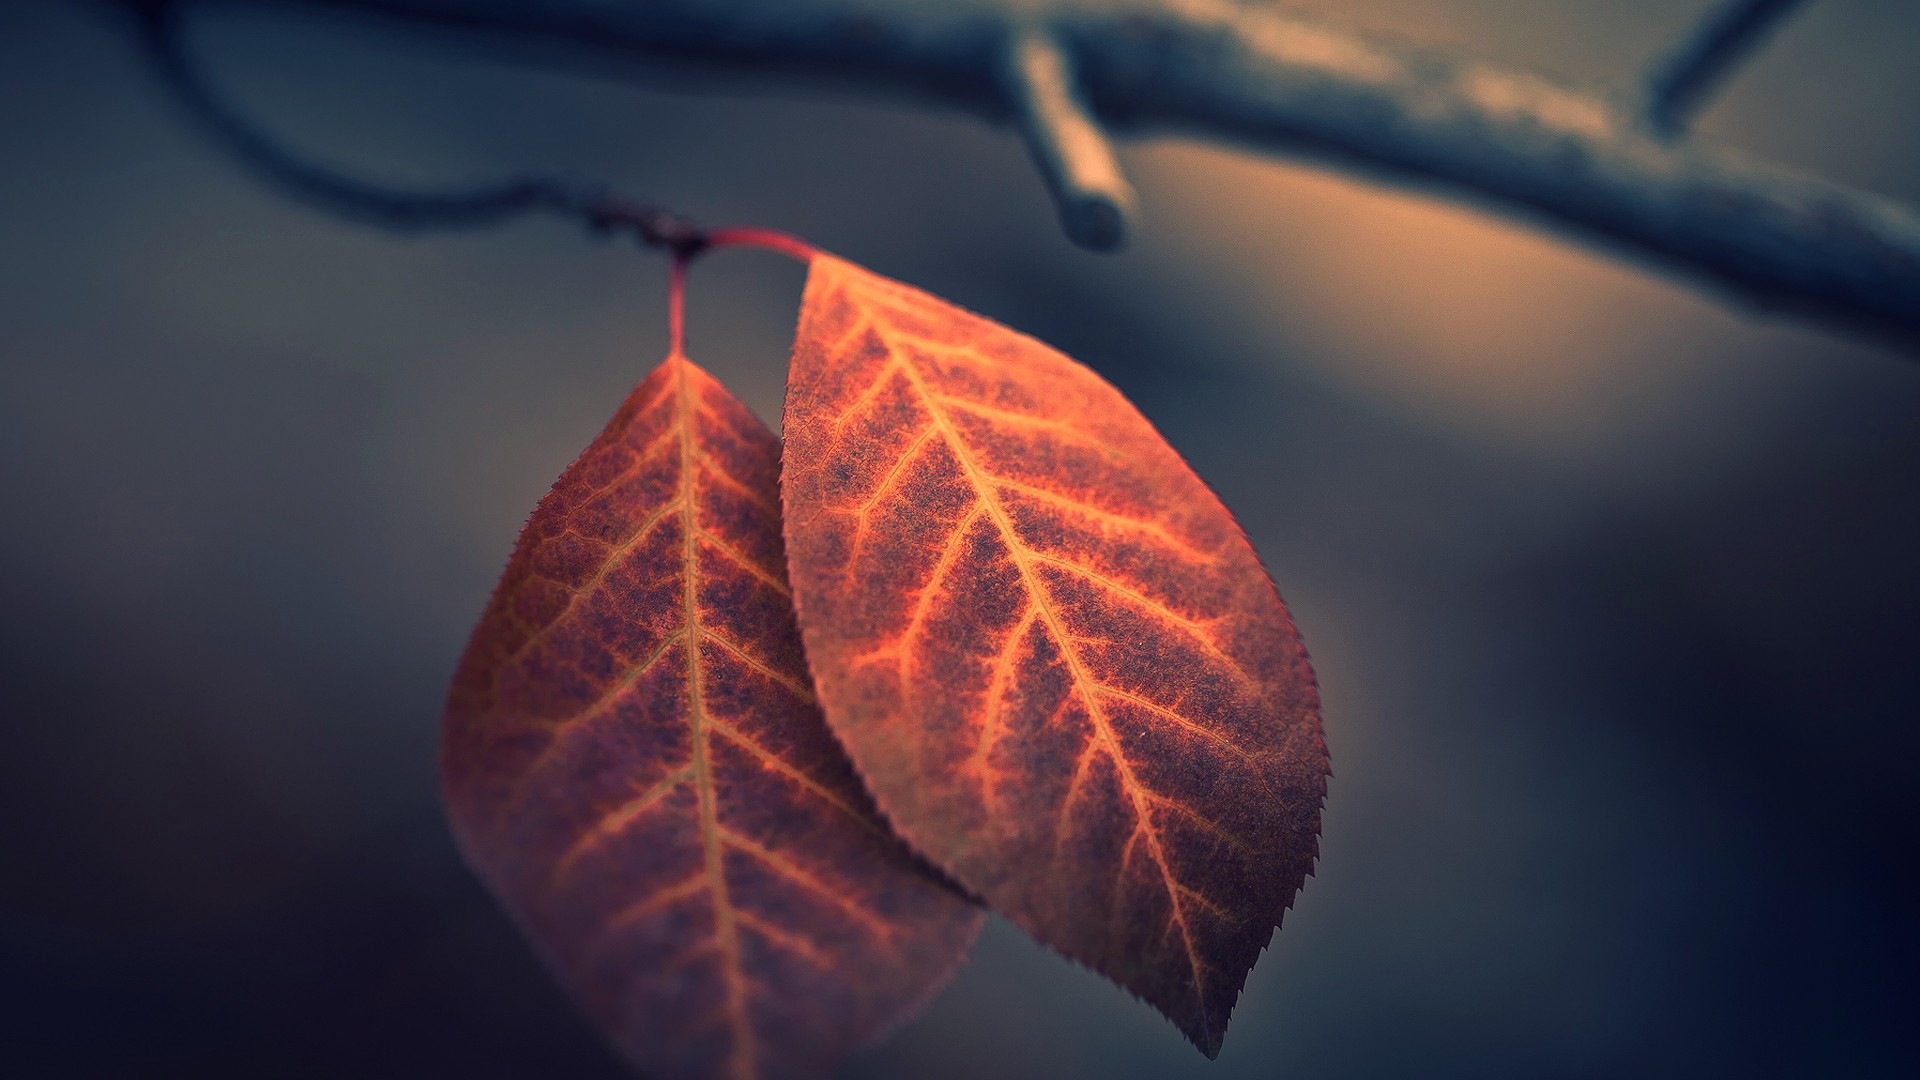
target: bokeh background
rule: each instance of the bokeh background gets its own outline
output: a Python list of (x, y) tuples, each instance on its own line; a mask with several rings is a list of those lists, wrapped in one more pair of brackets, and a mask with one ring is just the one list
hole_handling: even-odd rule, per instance
[[(314, 155), (394, 181), (430, 183), (554, 168), (603, 179), (708, 221), (775, 225), (1057, 343), (1127, 390), (1240, 515), (1293, 607), (1318, 664), (1335, 767), (1320, 869), (1251, 979), (1220, 1060), (1208, 1064), (1145, 1006), (995, 922), (958, 980), (923, 1016), (852, 1066), (859, 1077), (1920, 1076), (1920, 933), (1909, 875), (1920, 849), (1920, 368), (1912, 356), (1760, 317), (1545, 233), (1366, 179), (1168, 137), (1131, 142), (1122, 154), (1144, 197), (1144, 228), (1130, 253), (1099, 258), (1068, 246), (1015, 139), (972, 121), (834, 94), (772, 94), (673, 74), (536, 70), (351, 20), (211, 13), (195, 38), (237, 103)], [(402, 239), (317, 215), (263, 190), (204, 143), (149, 81), (124, 33), (90, 3), (12, 0), (0, 9), (0, 1074), (12, 1077), (617, 1077), (623, 1075), (457, 859), (435, 803), (434, 741), (444, 682), (527, 510), (663, 350), (662, 260), (544, 221), (478, 234)], [(1893, 196), (1920, 202), (1920, 6), (1904, 0), (1815, 0), (1705, 117), (1702, 137)], [(1583, 84), (1623, 87), (1705, 6), (1696, 0), (1318, 0), (1304, 6), (1351, 25), (1467, 49)], [(774, 422), (801, 272), (750, 251), (704, 261), (691, 300), (692, 353)]]

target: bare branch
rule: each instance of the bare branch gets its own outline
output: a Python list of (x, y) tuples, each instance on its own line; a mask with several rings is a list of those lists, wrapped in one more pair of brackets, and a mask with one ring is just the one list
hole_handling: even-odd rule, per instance
[(523, 177), (481, 187), (435, 191), (406, 190), (372, 183), (326, 168), (289, 151), (231, 109), (207, 81), (186, 50), (179, 2), (172, 0), (137, 0), (129, 5), (138, 19), (147, 53), (156, 73), (195, 120), (241, 163), (292, 198), (345, 217), (396, 231), (483, 227), (534, 214), (548, 214), (578, 220), (599, 232), (627, 232), (647, 246), (666, 247), (687, 256), (708, 243), (705, 234), (691, 223), (664, 210), (612, 196), (597, 186), (554, 178)]
[(371, 13), (521, 46), (540, 59), (648, 61), (726, 71), (761, 81), (834, 85), (961, 109), (1001, 123), (1010, 118), (1004, 83), (1005, 42), (1016, 27), (1043, 27), (1061, 45), (1084, 99), (1105, 126), (1181, 130), (1324, 159), (1391, 180), (1441, 189), (1567, 229), (1676, 273), (1718, 285), (1752, 304), (1880, 334), (1913, 349), (1920, 341), (1920, 215), (1880, 197), (1748, 162), (1733, 154), (1670, 144), (1647, 135), (1634, 117), (1607, 102), (1536, 77), (1445, 54), (1381, 43), (1237, 0), (510, 0), (205, 0), (234, 7), (292, 6)]
[(1801, 0), (1720, 0), (1695, 30), (1656, 70), (1650, 79), (1645, 121), (1658, 134), (1668, 138), (1681, 133), (1705, 106), (1718, 86), (1786, 17), (1800, 6)]
[(1011, 34), (1006, 46), (1005, 80), (1022, 133), (1058, 207), (1064, 229), (1076, 243), (1093, 250), (1114, 250), (1124, 245), (1129, 217), (1133, 213), (1134, 195), (1119, 166), (1105, 133), (1084, 108), (1070, 63), (1053, 36), (1043, 29), (1027, 28)]

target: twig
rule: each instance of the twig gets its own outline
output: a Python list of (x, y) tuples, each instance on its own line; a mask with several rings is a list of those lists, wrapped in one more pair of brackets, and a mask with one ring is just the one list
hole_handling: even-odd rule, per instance
[(1093, 250), (1114, 250), (1124, 245), (1135, 196), (1122, 172), (1107, 137), (1082, 103), (1071, 64), (1051, 32), (1028, 26), (1009, 35), (1004, 62), (1005, 83), (1020, 128), (1034, 160), (1056, 202), (1065, 231), (1076, 243)]
[(137, 16), (148, 56), (157, 74), (196, 121), (242, 163), (293, 198), (340, 215), (396, 231), (483, 227), (534, 214), (548, 214), (580, 221), (600, 233), (628, 233), (644, 245), (672, 249), (681, 260), (708, 245), (707, 235), (692, 223), (669, 212), (609, 194), (598, 186), (555, 178), (527, 177), (475, 188), (432, 191), (405, 190), (364, 181), (314, 163), (286, 149), (226, 105), (187, 53), (179, 4), (171, 0), (136, 0), (128, 5)]
[(1645, 119), (1651, 129), (1665, 138), (1680, 134), (1705, 106), (1720, 83), (1800, 4), (1802, 0), (1722, 0), (1702, 21), (1693, 34), (1660, 64), (1650, 79)]
[(1045, 27), (1071, 57), (1082, 99), (1105, 126), (1158, 127), (1236, 140), (1272, 151), (1311, 155), (1395, 181), (1440, 189), (1566, 229), (1675, 273), (1717, 285), (1749, 303), (1920, 346), (1920, 215), (1887, 199), (1747, 161), (1734, 154), (1663, 141), (1607, 100), (1469, 59), (1374, 41), (1238, 0), (649, 0), (204, 0), (233, 7), (291, 6), (367, 13), (519, 45), (533, 57), (649, 61), (730, 71), (744, 78), (834, 85), (966, 110), (998, 122), (1008, 119), (1003, 45), (1015, 26)]

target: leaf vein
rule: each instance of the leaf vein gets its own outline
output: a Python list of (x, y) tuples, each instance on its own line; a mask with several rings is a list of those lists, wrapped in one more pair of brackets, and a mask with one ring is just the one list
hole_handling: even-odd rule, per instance
[(754, 859), (786, 879), (831, 902), (853, 921), (863, 926), (884, 942), (892, 943), (894, 929), (878, 914), (846, 897), (842, 892), (799, 865), (786, 856), (732, 830), (721, 828), (719, 834), (722, 841)]
[(548, 742), (527, 765), (507, 802), (513, 809), (507, 816), (512, 817), (529, 797), (567, 735), (604, 714), (618, 698), (635, 684), (665, 656), (684, 635), (685, 627), (679, 627), (667, 635), (642, 662), (599, 696), (585, 709), (548, 728)]
[(676, 366), (677, 420), (681, 446), (679, 505), (682, 513), (683, 639), (688, 676), (689, 721), (693, 748), (692, 764), (698, 791), (698, 813), (704, 865), (710, 881), (715, 934), (722, 957), (725, 1008), (732, 1041), (727, 1070), (735, 1080), (750, 1080), (756, 1072), (757, 1042), (747, 1009), (745, 978), (737, 929), (723, 863), (716, 791), (712, 772), (700, 650), (698, 532), (694, 482), (696, 448), (693, 427), (694, 402), (688, 375), (689, 365), (683, 362)]
[(735, 726), (716, 719), (710, 719), (709, 723), (712, 729), (761, 762), (763, 766), (792, 780), (808, 792), (853, 819), (864, 829), (877, 835), (887, 835), (875, 822), (857, 808), (846, 802), (844, 798), (763, 746)]
[(612, 839), (647, 811), (657, 805), (682, 783), (691, 778), (693, 772), (691, 764), (673, 770), (657, 782), (604, 815), (581, 835), (557, 860), (550, 876), (549, 887), (556, 888), (564, 882), (579, 859), (591, 850)]
[(912, 646), (933, 606), (944, 578), (958, 560), (971, 530), (985, 511), (983, 504), (977, 502), (954, 528), (929, 574), (929, 578), (917, 596), (915, 607), (899, 637), (896, 657), (904, 680), (912, 655)]
[(722, 485), (734, 491), (760, 509), (777, 517), (779, 510), (777, 504), (767, 498), (764, 493), (756, 490), (735, 476), (722, 465), (715, 456), (704, 450), (696, 451), (695, 460), (706, 469), (709, 474)]
[(1105, 524), (1154, 536), (1198, 564), (1213, 565), (1220, 561), (1218, 555), (1200, 548), (1159, 523), (1120, 514), (1043, 487), (1003, 477), (992, 477), (997, 486), (1052, 505), (1079, 513)]
[(746, 668), (781, 685), (802, 702), (811, 705), (815, 703), (815, 696), (810, 688), (795, 678), (779, 671), (750, 653), (745, 648), (709, 627), (702, 627), (700, 632), (706, 640), (718, 645)]
[(736, 911), (736, 917), (741, 925), (755, 932), (768, 941), (803, 959), (813, 966), (822, 970), (831, 971), (835, 966), (832, 958), (803, 936), (789, 931), (755, 915), (746, 909)]
[(1147, 794), (1148, 800), (1152, 805), (1169, 809), (1194, 823), (1224, 842), (1249, 859), (1257, 858), (1256, 848), (1252, 844), (1205, 815), (1182, 802), (1148, 789)]
[(997, 801), (990, 759), (991, 753), (1001, 734), (1001, 713), (1004, 694), (1017, 663), (1019, 651), (1029, 631), (1039, 616), (1037, 606), (1031, 601), (1007, 636), (997, 656), (983, 707), (982, 729), (969, 763), (980, 772), (983, 789), (983, 799), (991, 808)]
[[(1036, 553), (1025, 547), (1000, 501), (997, 493), (908, 355), (901, 357), (904, 372), (922, 400), (929, 415), (976, 492), (976, 497), (999, 529), (1003, 543), (1039, 609), (1050, 636), (1054, 637), (1087, 710), (1097, 739), (1114, 762), (1122, 787), (1134, 804), (1137, 816), (1147, 816), (1141, 787), (1119, 745), (1095, 693), (1090, 689), (1094, 684), (1079, 655), (1072, 636), (1067, 633), (1056, 612), (1051, 597), (1032, 564)], [(1204, 1014), (1206, 1007), (1204, 968), (1184, 913), (1179, 886), (1157, 832), (1150, 824), (1145, 833), (1148, 847), (1164, 881), (1173, 918), (1178, 923), (1193, 979), (1193, 989)], [(900, 355), (888, 332), (876, 328), (891, 350)]]
[(709, 543), (729, 561), (735, 564), (783, 597), (790, 598), (791, 594), (788, 584), (778, 576), (762, 567), (732, 546), (731, 542), (721, 536), (703, 528), (697, 530), (699, 538)]
[(1239, 758), (1257, 777), (1261, 776), (1256, 756), (1221, 733), (1199, 723), (1170, 708), (1132, 691), (1106, 683), (1095, 683), (1095, 692), (1121, 700), (1150, 714), (1175, 724), (1183, 729), (1221, 747)]
[(598, 588), (626, 556), (636, 549), (667, 515), (680, 508), (681, 500), (676, 498), (655, 511), (630, 536), (609, 552), (605, 559), (588, 580), (572, 590), (567, 602), (557, 613), (502, 660), (495, 671), (495, 689), (497, 693), (499, 678), (511, 665), (547, 639), (556, 627), (567, 622), (578, 606)]
[(1117, 459), (1124, 456), (1120, 450), (1099, 437), (1064, 420), (1001, 408), (958, 395), (940, 394), (933, 399), (943, 406), (957, 408), (996, 423), (1032, 428), (1064, 436), (1074, 442), (1097, 449), (1108, 456)]
[(891, 358), (873, 377), (859, 395), (838, 413), (830, 429), (837, 434), (844, 425), (873, 402), (891, 381), (898, 370), (900, 361)]
[[(674, 885), (664, 887), (611, 915), (601, 934), (601, 938), (615, 933), (641, 918), (705, 891), (710, 887), (707, 875), (704, 870)], [(591, 949), (585, 950), (590, 953), (595, 950)]]
[(1245, 686), (1257, 685), (1256, 680), (1230, 655), (1220, 648), (1207, 630), (1207, 622), (1185, 616), (1162, 602), (1112, 577), (1068, 559), (1039, 552), (1030, 552), (1029, 557), (1035, 561), (1060, 568), (1086, 580), (1181, 628), (1195, 643), (1226, 668)]

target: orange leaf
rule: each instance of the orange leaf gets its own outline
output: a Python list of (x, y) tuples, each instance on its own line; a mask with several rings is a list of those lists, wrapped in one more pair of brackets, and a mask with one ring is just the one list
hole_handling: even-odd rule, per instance
[(1129, 402), (1090, 370), (1039, 342), (921, 292), (823, 254), (811, 262), (786, 400), (783, 493), (789, 562), (804, 641), (827, 718), (897, 831), (917, 849), (1042, 941), (1104, 973), (1164, 1012), (1208, 1056), (1216, 1054), (1245, 976), (1312, 867), (1328, 769), (1309, 659), (1271, 582), (1230, 513)]
[(778, 444), (770, 432), (703, 370), (674, 355), (645, 379), (534, 512), (459, 666), (445, 718), (442, 768), (445, 799), (463, 849), (582, 1007), (634, 1063), (654, 1078), (824, 1075), (843, 1055), (914, 1012), (950, 974), (975, 936), (982, 916), (888, 834), (815, 706), (788, 597), (777, 512)]

